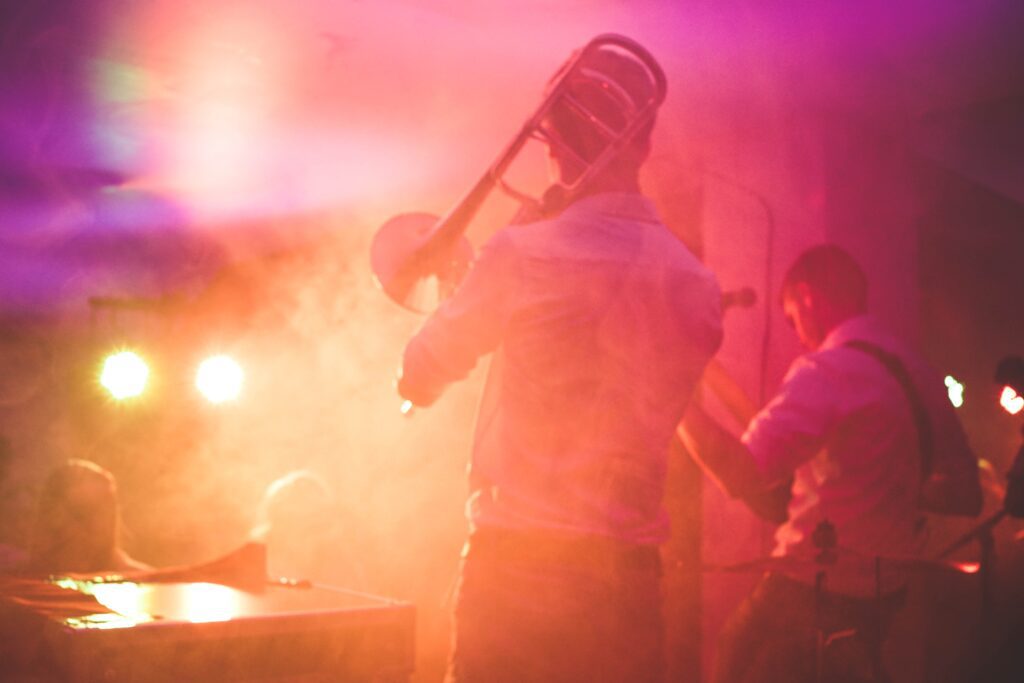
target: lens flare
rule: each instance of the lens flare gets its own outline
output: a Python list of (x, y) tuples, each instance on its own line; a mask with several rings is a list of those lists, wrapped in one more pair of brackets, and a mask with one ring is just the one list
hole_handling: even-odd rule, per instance
[(100, 377), (100, 383), (116, 400), (122, 400), (138, 396), (143, 392), (146, 386), (149, 374), (149, 368), (143, 359), (134, 352), (125, 350), (106, 357)]
[(200, 364), (196, 376), (196, 387), (205, 398), (211, 402), (217, 404), (236, 399), (240, 395), (244, 377), (244, 372), (238, 363), (226, 355), (218, 355), (206, 359)]
[(1004, 386), (1000, 398), (1000, 404), (1010, 415), (1015, 415), (1024, 410), (1024, 397), (1020, 396), (1011, 386)]
[(964, 402), (964, 385), (948, 374), (945, 378), (945, 385), (947, 388), (948, 396), (951, 403), (955, 408), (960, 408)]

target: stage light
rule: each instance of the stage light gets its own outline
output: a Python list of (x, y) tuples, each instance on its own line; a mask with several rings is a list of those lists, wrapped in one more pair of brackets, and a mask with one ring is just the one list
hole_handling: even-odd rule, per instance
[(100, 384), (109, 391), (115, 399), (122, 400), (138, 396), (143, 392), (146, 386), (149, 374), (149, 368), (143, 359), (134, 352), (125, 350), (107, 357), (104, 362), (100, 377)]
[(1010, 415), (1015, 415), (1024, 410), (1024, 398), (1020, 395), (1010, 386), (1004, 386), (1000, 398), (1000, 404)]
[(244, 372), (238, 363), (226, 355), (218, 355), (206, 359), (199, 366), (196, 376), (196, 387), (204, 397), (211, 402), (217, 404), (236, 399), (240, 395), (244, 377)]
[(1024, 410), (1024, 359), (1018, 356), (1011, 356), (1003, 359), (998, 363), (995, 374), (996, 385), (1002, 387), (999, 403), (1010, 415), (1015, 415)]
[(960, 408), (964, 402), (964, 385), (959, 382), (953, 377), (950, 375), (945, 376), (945, 384), (950, 402), (956, 408)]

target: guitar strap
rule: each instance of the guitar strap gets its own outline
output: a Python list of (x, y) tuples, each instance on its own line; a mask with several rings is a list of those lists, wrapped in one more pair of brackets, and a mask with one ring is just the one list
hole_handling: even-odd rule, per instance
[(927, 411), (904, 365), (898, 356), (883, 349), (876, 345), (863, 340), (852, 340), (845, 343), (844, 346), (858, 350), (877, 359), (900, 385), (910, 405), (918, 434), (919, 451), (921, 458), (922, 481), (928, 479), (933, 467), (933, 436), (930, 422)]

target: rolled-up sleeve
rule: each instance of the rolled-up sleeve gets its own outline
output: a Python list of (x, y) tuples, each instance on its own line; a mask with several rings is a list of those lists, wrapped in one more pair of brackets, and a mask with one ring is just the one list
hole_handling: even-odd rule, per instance
[(777, 395), (752, 420), (741, 439), (752, 455), (765, 482), (771, 484), (784, 479), (823, 448), (836, 420), (832, 393), (835, 389), (826, 372), (810, 358), (804, 357), (796, 361), (790, 369)]
[(429, 404), (439, 396), (447, 385), (466, 377), (481, 357), (495, 350), (501, 339), (508, 322), (511, 301), (517, 286), (516, 254), (512, 240), (503, 232), (497, 234), (484, 245), (465, 280), (453, 296), (440, 306), (407, 345), (404, 354), (400, 387), (404, 396), (418, 404)]

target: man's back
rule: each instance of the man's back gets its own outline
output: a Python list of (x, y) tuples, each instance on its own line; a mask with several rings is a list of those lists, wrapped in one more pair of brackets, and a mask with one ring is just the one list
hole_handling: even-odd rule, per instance
[(474, 521), (517, 527), (528, 526), (610, 536), (633, 542), (663, 541), (668, 528), (660, 504), (669, 442), (698, 378), (721, 341), (720, 294), (714, 278), (659, 221), (649, 201), (636, 194), (601, 194), (577, 202), (556, 220), (508, 229), (497, 246), (514, 254), (515, 273), (510, 284), (507, 326), (489, 380), (487, 398), (481, 412), (473, 464), (474, 481), (482, 488)]

